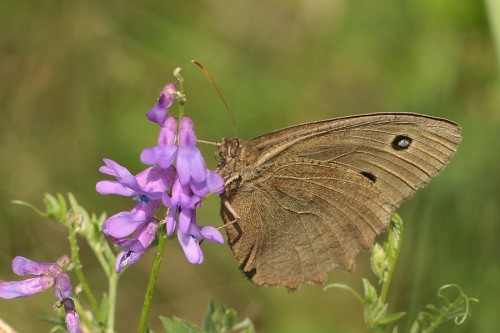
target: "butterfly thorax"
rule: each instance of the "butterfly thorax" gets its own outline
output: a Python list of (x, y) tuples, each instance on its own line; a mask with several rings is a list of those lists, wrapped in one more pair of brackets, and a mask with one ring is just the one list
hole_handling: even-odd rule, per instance
[(257, 159), (259, 154), (257, 150), (250, 147), (247, 143), (242, 141), (238, 138), (223, 138), (219, 144), (216, 153), (216, 155), (219, 161), (216, 171), (218, 173), (223, 177), (226, 183), (226, 191), (239, 187), (240, 183), (248, 178), (252, 178), (252, 170), (251, 165), (253, 165)]

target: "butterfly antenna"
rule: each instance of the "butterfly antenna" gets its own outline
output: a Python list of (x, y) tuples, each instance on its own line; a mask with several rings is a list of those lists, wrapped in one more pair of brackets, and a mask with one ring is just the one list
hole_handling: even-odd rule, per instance
[(234, 137), (238, 137), (235, 120), (234, 119), (233, 114), (226, 101), (218, 88), (218, 87), (208, 70), (200, 63), (194, 60), (190, 61), (199, 67), (209, 79), (223, 103), (230, 117), (233, 127)]
[(217, 146), (217, 142), (209, 141), (208, 141), (197, 139), (196, 141), (199, 143), (206, 144), (210, 145)]

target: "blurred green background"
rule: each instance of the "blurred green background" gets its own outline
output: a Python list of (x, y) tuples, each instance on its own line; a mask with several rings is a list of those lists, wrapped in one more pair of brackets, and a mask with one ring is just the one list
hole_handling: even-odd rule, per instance
[[(40, 261), (53, 261), (69, 250), (65, 229), (33, 215), (28, 209), (9, 203), (16, 198), (40, 205), (43, 193), (72, 192), (89, 211), (113, 213), (131, 208), (130, 200), (96, 194), (94, 184), (105, 177), (97, 172), (103, 157), (110, 157), (136, 173), (143, 168), (138, 159), (141, 149), (155, 144), (158, 128), (144, 119), (175, 67), (182, 66), (188, 98), (187, 113), (197, 125), (197, 138), (214, 141), (232, 134), (232, 126), (223, 105), (202, 72), (189, 61), (194, 58), (208, 67), (234, 112), (240, 137), (246, 139), (293, 124), (353, 114), (387, 111), (417, 112), (452, 119), (463, 126), (463, 141), (455, 158), (444, 173), (399, 210), (405, 224), (405, 239), (389, 300), (392, 311), (409, 311), (408, 320), (413, 321), (418, 310), (436, 300), (436, 289), (447, 283), (458, 283), (468, 295), (481, 299), (472, 316), (462, 327), (445, 326), (441, 332), (497, 332), (500, 327), (500, 240), (500, 143), (500, 88), (492, 27), (495, 19), (494, 2), (438, 0), (380, 1), (361, 0), (243, 1), (39, 1), (1, 1), (0, 6), (0, 175), (0, 279), (16, 279), (9, 264), (16, 254)], [(238, 311), (239, 318), (250, 317), (260, 332), (365, 332), (362, 309), (352, 296), (341, 290), (324, 291), (319, 286), (304, 286), (296, 293), (270, 288), (258, 289), (242, 277), (228, 247), (204, 243), (205, 263), (197, 267), (187, 263), (176, 241), (169, 241), (150, 318), (151, 328), (160, 333), (158, 315), (179, 316), (199, 323), (210, 299), (221, 300)], [(119, 289), (117, 332), (135, 332), (153, 254), (149, 254), (123, 275)], [(36, 320), (37, 315), (51, 315), (55, 296), (50, 292), (24, 299), (0, 300), (0, 316), (20, 332), (48, 332), (49, 326)], [(328, 282), (347, 283), (360, 290), (362, 276), (373, 277), (369, 270), (368, 254), (360, 255), (355, 273), (332, 272)], [(99, 267), (85, 246), (83, 262), (91, 283), (99, 291), (107, 290)], [(198, 219), (203, 224), (221, 224), (216, 196), (206, 201)], [(213, 147), (201, 147), (210, 166), (214, 168)]]

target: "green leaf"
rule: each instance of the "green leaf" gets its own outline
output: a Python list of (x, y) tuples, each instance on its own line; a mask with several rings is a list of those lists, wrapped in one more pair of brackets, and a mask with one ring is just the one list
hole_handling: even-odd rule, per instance
[(209, 300), (208, 308), (204, 316), (203, 321), (203, 326), (204, 330), (208, 332), (212, 332), (215, 329), (213, 320), (212, 318), (215, 311), (215, 305), (213, 300)]
[(180, 318), (174, 317), (171, 319), (167, 317), (159, 316), (162, 323), (163, 327), (167, 333), (204, 333), (198, 326)]
[(345, 284), (332, 283), (334, 284), (329, 284), (324, 287), (324, 291), (325, 291), (332, 288), (336, 288), (345, 290), (349, 292), (359, 301), (362, 306), (364, 302), (364, 300), (360, 294), (351, 287)]
[(210, 301), (208, 307), (208, 308), (203, 320), (203, 326), (204, 330), (208, 333), (212, 333), (227, 332), (231, 331), (235, 324), (236, 318), (236, 313), (233, 309), (229, 309), (222, 303), (215, 303), (214, 301)]
[(104, 292), (101, 301), (99, 312), (100, 312), (100, 317), (102, 321), (106, 321), (108, 316), (109, 310), (109, 298), (107, 294), (105, 293)]
[(40, 210), (38, 208), (31, 204), (27, 202), (19, 200), (13, 200), (12, 203), (15, 204), (27, 207), (34, 211), (36, 214), (44, 218), (48, 218), (48, 214), (47, 213)]
[(256, 333), (256, 331), (250, 319), (246, 318), (246, 319), (242, 321), (234, 326), (232, 331), (231, 332), (250, 333)]
[(362, 279), (364, 291), (364, 304), (369, 304), (376, 303), (378, 299), (378, 295), (376, 290), (374, 286), (365, 278)]
[(42, 217), (51, 219), (60, 223), (66, 226), (66, 220), (68, 212), (66, 200), (64, 198), (61, 194), (57, 194), (56, 196), (45, 193), (43, 199), (45, 207), (45, 212), (37, 208), (33, 205), (29, 203), (19, 200), (12, 201), (13, 203), (25, 206), (31, 209), (38, 215)]
[(378, 321), (378, 324), (383, 325), (387, 325), (392, 323), (398, 320), (407, 314), (405, 313), (407, 312), (396, 312), (398, 313), (394, 313), (387, 315), (382, 319)]
[(236, 324), (236, 311), (228, 308), (222, 303), (210, 301), (206, 312), (203, 319), (203, 329), (201, 329), (197, 326), (180, 318), (174, 317), (172, 319), (164, 317), (159, 317), (162, 320), (163, 326), (168, 333), (232, 333), (256, 333), (252, 323), (248, 318)]
[(224, 317), (224, 326), (229, 330), (231, 330), (234, 326), (236, 322), (236, 313), (235, 311), (231, 309), (227, 309), (225, 312)]

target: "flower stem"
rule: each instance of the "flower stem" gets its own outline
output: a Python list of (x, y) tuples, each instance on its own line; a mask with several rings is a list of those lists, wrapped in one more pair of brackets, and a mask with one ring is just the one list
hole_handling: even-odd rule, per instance
[(120, 275), (113, 270), (108, 276), (108, 299), (109, 301), (106, 328), (106, 333), (114, 333), (115, 315), (116, 306), (117, 288), (118, 280)]
[(176, 78), (177, 87), (178, 91), (178, 98), (177, 98), (179, 105), (178, 109), (179, 115), (179, 119), (180, 119), (184, 116), (185, 104), (186, 99), (184, 93), (184, 79), (180, 73), (181, 69), (182, 68), (176, 68), (173, 73)]
[(98, 304), (93, 294), (83, 273), (82, 266), (79, 257), (79, 249), (76, 237), (76, 225), (79, 220), (77, 216), (75, 216), (70, 220), (68, 221), (69, 231), (69, 239), (71, 250), (71, 260), (75, 267), (75, 273), (83, 289), (92, 309), (94, 317), (99, 324), (100, 322), (100, 313)]
[[(75, 304), (76, 310), (79, 315), (80, 320), (83, 321), (84, 325), (88, 328), (94, 327), (94, 324), (85, 311), (82, 305), (78, 299), (79, 298), (76, 298), (73, 300)], [(0, 331), (1, 332), (3, 333), (3, 331)]]
[(158, 275), (163, 255), (167, 237), (166, 236), (166, 227), (162, 224), (159, 229), (159, 242), (153, 265), (151, 274), (147, 289), (145, 296), (138, 329), (139, 333), (146, 333), (147, 320), (151, 305), (151, 301), (153, 296), (156, 280)]

